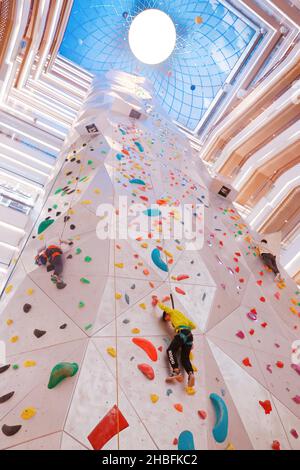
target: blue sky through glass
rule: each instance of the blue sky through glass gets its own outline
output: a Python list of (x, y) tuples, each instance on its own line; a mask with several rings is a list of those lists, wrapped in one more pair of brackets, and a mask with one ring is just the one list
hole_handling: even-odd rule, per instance
[[(218, 0), (75, 0), (60, 51), (60, 54), (91, 72), (98, 74), (114, 69), (145, 76), (150, 79), (162, 104), (172, 119), (190, 130), (194, 130), (241, 57), (245, 52), (255, 34), (255, 30), (246, 18), (240, 17)], [(128, 43), (128, 32), (133, 18), (139, 13), (148, 8), (156, 8), (162, 10), (172, 18), (177, 30), (177, 42), (175, 50), (168, 60), (156, 66), (145, 65), (138, 61), (132, 53)], [(198, 15), (204, 21), (198, 25), (194, 21)]]

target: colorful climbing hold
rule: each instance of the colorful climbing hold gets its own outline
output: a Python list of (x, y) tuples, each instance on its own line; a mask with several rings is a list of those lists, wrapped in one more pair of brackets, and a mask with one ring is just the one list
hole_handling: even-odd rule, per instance
[(25, 420), (29, 420), (30, 419), (36, 415), (36, 409), (32, 407), (31, 407), (24, 409), (21, 414), (21, 418)]
[(153, 368), (150, 365), (146, 364), (140, 364), (137, 367), (149, 380), (153, 380), (155, 376)]
[(49, 227), (54, 223), (54, 219), (47, 219), (49, 220), (45, 220), (40, 223), (38, 229), (38, 234), (40, 235), (42, 233)]
[(195, 450), (195, 447), (193, 435), (190, 431), (184, 431), (180, 433), (178, 441), (178, 450), (185, 451), (190, 451)]
[(78, 369), (79, 368), (77, 363), (61, 362), (63, 363), (59, 363), (55, 366), (53, 368), (51, 372), (49, 381), (48, 385), (48, 389), (52, 389), (56, 387), (59, 383), (68, 377), (72, 377), (77, 373)]
[(117, 355), (115, 348), (111, 347), (109, 347), (107, 348), (107, 352), (111, 357), (115, 358)]
[(216, 441), (216, 442), (220, 443), (224, 442), (227, 436), (228, 432), (228, 412), (226, 404), (222, 397), (214, 393), (210, 394), (210, 399), (215, 410), (216, 418), (215, 424), (213, 430), (213, 435)]
[(157, 350), (156, 349), (152, 343), (148, 340), (143, 338), (132, 338), (132, 342), (145, 351), (149, 358), (154, 362), (156, 362), (158, 358)]
[(127, 421), (121, 412), (115, 404), (114, 406), (104, 417), (87, 437), (92, 446), (94, 450), (101, 450), (105, 444), (109, 441), (117, 434), (126, 429), (129, 425)]
[(161, 253), (159, 249), (156, 248), (152, 251), (151, 256), (152, 260), (155, 265), (160, 269), (165, 272), (168, 272), (169, 270), (169, 269), (166, 263), (162, 260), (161, 255)]

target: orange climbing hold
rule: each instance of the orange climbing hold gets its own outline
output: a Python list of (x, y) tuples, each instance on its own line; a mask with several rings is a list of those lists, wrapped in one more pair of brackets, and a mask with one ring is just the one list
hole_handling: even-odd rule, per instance
[(183, 411), (183, 406), (179, 403), (175, 404), (174, 403), (174, 407), (177, 411), (182, 413)]
[(144, 338), (132, 338), (132, 342), (139, 347), (144, 350), (150, 359), (154, 362), (156, 362), (158, 358), (157, 350), (156, 349), (154, 345), (148, 340)]

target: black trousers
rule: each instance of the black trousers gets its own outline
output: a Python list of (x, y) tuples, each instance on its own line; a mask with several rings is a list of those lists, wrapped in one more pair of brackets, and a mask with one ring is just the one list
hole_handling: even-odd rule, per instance
[(51, 261), (51, 265), (54, 269), (54, 274), (58, 276), (59, 276), (62, 274), (63, 270), (63, 262), (62, 255), (61, 255), (54, 257)]
[(279, 272), (276, 261), (276, 256), (275, 256), (270, 253), (263, 253), (262, 252), (261, 257), (266, 265), (277, 275)]
[(187, 373), (193, 372), (193, 368), (189, 358), (190, 354), (193, 344), (193, 336), (190, 330), (186, 329), (179, 332), (174, 338), (167, 350), (167, 354), (169, 362), (172, 368), (175, 369), (179, 368), (177, 356), (180, 349), (181, 351), (181, 362), (183, 367)]

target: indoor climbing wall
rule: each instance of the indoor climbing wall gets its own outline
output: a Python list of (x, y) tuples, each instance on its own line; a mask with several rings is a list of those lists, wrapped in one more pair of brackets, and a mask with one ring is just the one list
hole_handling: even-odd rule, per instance
[[(55, 181), (49, 184), (50, 195), (2, 298), (0, 337), (6, 343), (7, 363), (0, 366), (0, 449), (228, 449), (300, 449), (300, 365), (292, 364), (291, 355), (300, 331), (299, 291), (291, 280), (276, 284), (273, 276), (261, 262), (251, 244), (253, 235), (231, 204), (209, 191), (210, 177), (184, 137), (145, 92), (148, 85), (135, 77), (117, 73), (108, 75), (99, 89), (92, 89), (78, 124), (74, 128), (73, 141)], [(191, 390), (183, 383), (167, 384), (165, 380), (169, 373), (166, 352), (173, 333), (162, 320), (157, 300), (171, 306), (171, 293), (177, 308), (195, 322), (194, 347), (191, 356), (197, 383)], [(152, 227), (144, 236), (110, 239), (99, 238), (99, 224), (110, 228), (120, 216), (119, 196), (128, 198), (128, 226), (135, 229), (137, 214), (129, 210), (132, 203), (142, 206), (142, 216)], [(169, 224), (172, 235), (175, 223), (182, 224), (180, 209), (183, 203), (202, 207), (201, 215), (196, 210), (193, 216), (202, 220), (203, 248), (192, 250), (186, 240), (163, 236), (163, 222)], [(60, 291), (51, 281), (51, 272), (34, 264), (36, 253), (45, 246), (59, 244), (61, 240), (74, 242), (71, 246), (63, 245), (65, 267), (63, 276), (67, 286)], [(129, 119), (125, 112), (129, 102), (144, 114), (141, 120)], [(99, 134), (88, 135), (83, 124), (89, 124), (94, 118)], [(99, 210), (102, 204), (112, 204), (112, 212)]]

